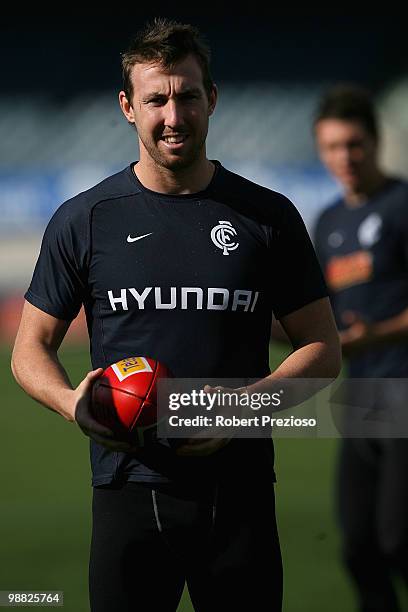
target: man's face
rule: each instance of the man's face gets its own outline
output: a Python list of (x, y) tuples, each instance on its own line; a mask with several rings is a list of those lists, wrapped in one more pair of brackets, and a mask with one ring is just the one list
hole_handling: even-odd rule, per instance
[(130, 111), (132, 117), (126, 116), (135, 123), (140, 141), (141, 159), (146, 152), (158, 166), (174, 170), (188, 167), (202, 155), (205, 155), (205, 142), (208, 130), (209, 117), (213, 112), (216, 101), (216, 90), (213, 91), (209, 99), (204, 88), (201, 68), (194, 56), (188, 56), (169, 70), (157, 63), (137, 64), (133, 67), (131, 75), (134, 93)]
[(322, 161), (331, 173), (342, 185), (346, 190), (359, 190), (370, 178), (377, 165), (377, 150), (376, 141), (360, 122), (351, 120), (335, 119), (328, 118), (318, 121), (315, 127), (315, 133), (318, 150)]

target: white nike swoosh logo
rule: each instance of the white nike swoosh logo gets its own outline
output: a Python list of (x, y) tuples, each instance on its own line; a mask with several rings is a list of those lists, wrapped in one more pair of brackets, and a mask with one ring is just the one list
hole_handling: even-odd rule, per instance
[(139, 240), (151, 235), (152, 235), (153, 232), (141, 236), (135, 237), (131, 237), (130, 234), (128, 235), (127, 240), (128, 243), (132, 243)]

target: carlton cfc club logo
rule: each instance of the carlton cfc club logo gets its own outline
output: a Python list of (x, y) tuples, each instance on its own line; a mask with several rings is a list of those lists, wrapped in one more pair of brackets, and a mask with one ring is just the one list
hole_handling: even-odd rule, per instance
[(240, 244), (232, 239), (237, 235), (237, 232), (229, 221), (219, 221), (218, 225), (212, 228), (211, 233), (211, 239), (215, 245), (223, 251), (223, 255), (229, 255), (229, 251), (237, 249)]

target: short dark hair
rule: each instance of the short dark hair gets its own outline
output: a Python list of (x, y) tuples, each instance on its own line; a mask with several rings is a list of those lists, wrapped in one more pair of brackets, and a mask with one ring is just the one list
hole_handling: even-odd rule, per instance
[(123, 88), (130, 103), (133, 95), (133, 88), (130, 76), (132, 67), (137, 63), (145, 63), (156, 62), (167, 68), (171, 68), (178, 62), (191, 54), (197, 59), (202, 70), (204, 87), (209, 98), (214, 86), (209, 67), (210, 61), (210, 50), (197, 28), (189, 24), (184, 24), (164, 18), (155, 18), (153, 22), (149, 22), (136, 35), (129, 47), (122, 55), (122, 66)]
[(326, 92), (321, 100), (315, 115), (314, 126), (321, 120), (326, 119), (339, 119), (344, 120), (357, 121), (362, 124), (369, 134), (377, 141), (379, 136), (378, 122), (374, 105), (370, 94), (368, 90), (358, 85), (350, 84), (338, 84)]

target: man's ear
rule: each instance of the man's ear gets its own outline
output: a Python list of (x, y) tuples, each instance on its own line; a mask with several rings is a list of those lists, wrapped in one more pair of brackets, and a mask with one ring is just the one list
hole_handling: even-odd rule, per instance
[(210, 117), (213, 113), (215, 109), (217, 101), (218, 95), (217, 85), (213, 84), (213, 87), (209, 97), (209, 106), (208, 113)]
[(122, 111), (128, 122), (132, 124), (135, 124), (135, 120), (133, 108), (127, 97), (125, 92), (123, 90), (119, 92), (119, 103)]

